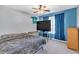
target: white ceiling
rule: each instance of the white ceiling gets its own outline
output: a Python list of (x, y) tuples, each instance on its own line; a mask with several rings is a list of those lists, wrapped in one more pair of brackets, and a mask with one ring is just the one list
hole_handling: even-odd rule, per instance
[[(41, 15), (42, 14), (34, 13), (33, 14), (34, 9), (33, 11), (32, 7), (38, 8), (38, 5), (6, 5), (7, 7), (12, 8), (16, 10), (17, 10), (21, 11), (30, 15), (35, 16)], [(50, 12), (42, 13), (44, 14), (48, 13), (55, 12), (63, 10), (73, 8), (78, 6), (76, 5), (47, 5), (48, 9), (49, 7)]]

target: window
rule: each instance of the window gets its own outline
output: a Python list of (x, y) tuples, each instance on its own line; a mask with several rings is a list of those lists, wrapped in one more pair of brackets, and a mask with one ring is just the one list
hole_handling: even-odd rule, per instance
[(55, 16), (51, 16), (53, 17), (49, 17), (49, 20), (51, 20), (51, 33), (55, 34)]
[(37, 17), (31, 17), (32, 19), (33, 24), (36, 24), (38, 19)]

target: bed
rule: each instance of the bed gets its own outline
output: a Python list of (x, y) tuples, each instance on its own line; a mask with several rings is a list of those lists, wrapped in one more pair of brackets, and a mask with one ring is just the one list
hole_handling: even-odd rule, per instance
[(43, 45), (46, 44), (46, 39), (43, 38), (39, 36), (29, 35), (25, 33), (20, 33), (18, 34), (10, 34), (2, 35), (0, 41), (0, 54), (34, 54), (42, 48), (43, 50)]

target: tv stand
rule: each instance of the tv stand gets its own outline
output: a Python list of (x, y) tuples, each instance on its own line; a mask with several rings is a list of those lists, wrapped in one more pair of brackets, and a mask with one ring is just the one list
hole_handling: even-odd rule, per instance
[(50, 33), (45, 33), (44, 31), (43, 36), (44, 37), (48, 38), (47, 39), (51, 40), (50, 35)]

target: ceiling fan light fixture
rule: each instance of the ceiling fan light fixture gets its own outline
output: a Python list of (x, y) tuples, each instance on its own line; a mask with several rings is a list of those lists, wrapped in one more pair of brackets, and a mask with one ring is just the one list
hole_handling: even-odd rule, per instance
[(39, 13), (44, 13), (44, 11), (42, 10), (40, 11), (37, 12)]
[(43, 5), (39, 5), (39, 8), (31, 8), (35, 10), (34, 13), (40, 13), (49, 12), (50, 11), (47, 6)]

